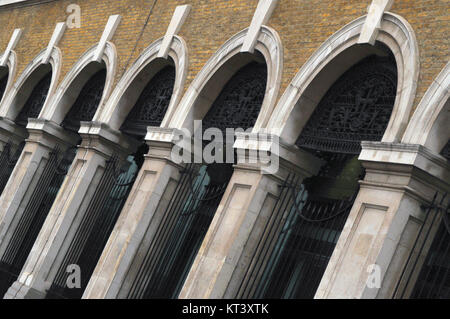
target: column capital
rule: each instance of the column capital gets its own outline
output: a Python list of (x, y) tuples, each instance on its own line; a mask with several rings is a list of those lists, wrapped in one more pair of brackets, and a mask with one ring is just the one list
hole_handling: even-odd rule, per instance
[(9, 119), (4, 117), (0, 117), (0, 142), (5, 143), (9, 142), (10, 141), (15, 144), (20, 144), (28, 135), (26, 129), (18, 125), (13, 121)]
[(29, 135), (26, 141), (28, 142), (41, 144), (49, 148), (53, 148), (57, 144), (63, 145), (67, 147), (71, 146), (76, 145), (79, 139), (78, 135), (63, 129), (62, 127), (55, 122), (43, 119), (30, 118), (26, 128), (29, 134)]
[(78, 132), (82, 139), (81, 148), (93, 149), (107, 156), (114, 154), (116, 154), (122, 157), (127, 155), (136, 151), (140, 143), (135, 139), (126, 135), (119, 131), (111, 128), (105, 123), (92, 121), (90, 122), (81, 122), (80, 128)]
[(276, 135), (267, 133), (251, 133), (237, 132), (235, 135), (236, 139), (233, 147), (235, 148), (241, 161), (238, 163), (237, 168), (258, 169), (264, 174), (270, 174), (282, 179), (286, 178), (290, 171), (301, 175), (305, 178), (317, 174), (324, 162), (310, 153), (301, 149), (294, 145), (287, 144)]

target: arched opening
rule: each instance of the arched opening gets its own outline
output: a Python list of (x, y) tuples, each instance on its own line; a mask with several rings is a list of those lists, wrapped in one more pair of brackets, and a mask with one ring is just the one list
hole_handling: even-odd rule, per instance
[[(2, 278), (1, 277), (2, 287), (0, 294), (4, 294), (8, 288), (16, 279), (22, 269), (60, 188), (76, 154), (76, 144), (69, 147), (65, 145), (57, 145), (50, 153), (40, 174), (37, 186), (32, 192), (28, 201), (13, 231), (1, 260)], [(74, 101), (63, 122), (62, 126), (70, 136), (76, 136), (80, 125), (80, 121), (90, 121), (94, 115), (103, 93), (106, 74), (104, 64), (95, 62), (93, 66), (88, 66), (82, 75), (84, 82), (78, 82), (79, 87), (68, 93)], [(25, 119), (40, 113), (42, 105), (46, 98), (51, 77), (51, 73), (39, 72), (44, 74), (30, 94), (24, 106), (15, 121), (19, 125), (26, 125)]]
[[(52, 77), (52, 70), (49, 64), (39, 66), (27, 80), (22, 87), (19, 94), (22, 96), (16, 98), (17, 103), (15, 107), (21, 110), (14, 110), (15, 117), (14, 122), (20, 127), (24, 129), (26, 128), (29, 118), (37, 118), (41, 111), (47, 98)], [(0, 195), (4, 189), (10, 176), (25, 145), (24, 139), (19, 145), (15, 145), (10, 141), (5, 145), (0, 156)], [(8, 77), (8, 73), (2, 78), (0, 78), (0, 94), (6, 87), (6, 82)]]
[[(378, 43), (378, 53), (366, 54), (361, 58), (353, 58), (354, 64), (344, 72), (340, 71), (341, 63), (333, 63), (349, 57), (350, 52), (336, 59), (328, 69), (336, 67), (338, 71), (331, 69), (333, 81), (324, 87), (322, 83), (312, 83), (316, 93), (320, 94), (319, 98), (309, 95), (307, 99), (303, 98), (298, 107), (302, 107), (302, 101), (307, 109), (298, 112), (303, 115), (312, 114), (305, 119), (296, 117), (302, 128), (290, 128), (290, 134), (297, 132), (296, 146), (311, 153), (321, 160), (323, 164), (318, 174), (302, 181), (299, 176), (291, 174), (280, 188), (280, 195), (267, 223), (265, 238), (258, 245), (256, 252), (248, 266), (243, 280), (235, 296), (239, 298), (267, 298), (298, 299), (313, 298), (315, 294), (354, 202), (359, 189), (359, 181), (364, 175), (364, 170), (358, 160), (362, 141), (377, 141), (381, 140), (389, 122), (397, 93), (397, 69), (394, 57)], [(319, 102), (314, 105), (314, 99)]]
[[(144, 157), (148, 151), (148, 147), (144, 140), (148, 126), (160, 126), (171, 99), (175, 81), (175, 68), (172, 60), (157, 60), (145, 67), (130, 85), (118, 107), (122, 107), (120, 114), (117, 118), (118, 122), (123, 121), (119, 129), (138, 143), (137, 151), (128, 155), (123, 165), (118, 168), (119, 160), (113, 156), (107, 163), (105, 170), (92, 198), (91, 198), (80, 224), (59, 267), (46, 298), (81, 298), (110, 235), (126, 201), (144, 161)], [(68, 288), (66, 284), (68, 274), (67, 267), (72, 264), (79, 265), (83, 272), (80, 288)], [(69, 121), (65, 120), (65, 127), (72, 127)], [(83, 108), (78, 108), (76, 114)]]
[[(119, 294), (119, 298), (176, 298), (179, 294), (212, 220), (232, 175), (234, 159), (229, 163), (220, 160), (209, 163), (187, 165), (182, 172), (172, 198), (162, 215), (162, 219), (154, 232), (150, 233), (151, 239), (145, 239), (139, 250), (143, 252), (135, 257)], [(200, 94), (195, 104), (193, 114), (195, 119), (202, 119), (202, 132), (215, 127), (224, 136), (227, 128), (241, 128), (245, 130), (252, 127), (257, 120), (265, 95), (267, 80), (267, 68), (261, 55), (238, 54), (213, 75)], [(218, 148), (233, 147), (223, 143), (223, 138)], [(204, 138), (203, 148), (210, 142)]]

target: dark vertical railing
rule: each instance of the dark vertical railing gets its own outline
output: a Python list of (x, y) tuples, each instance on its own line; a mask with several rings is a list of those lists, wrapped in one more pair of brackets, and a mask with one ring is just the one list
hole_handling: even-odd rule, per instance
[(11, 155), (12, 143), (8, 142), (4, 147), (0, 155), (0, 194), (2, 193), (17, 162), (21, 154), (25, 144), (24, 142), (20, 143), (15, 152)]
[(33, 192), (15, 229), (5, 251), (0, 260), (0, 295), (5, 294), (10, 285), (16, 280), (28, 256), (55, 199), (59, 189), (70, 166), (75, 155), (75, 149), (71, 148), (65, 153), (61, 160), (57, 160), (60, 154), (59, 148), (57, 146), (50, 154), (48, 161), (45, 165), (36, 187)]
[[(436, 192), (431, 205), (422, 207), (426, 212), (425, 218), (419, 230), (419, 231), (393, 294), (393, 298), (400, 299), (406, 298), (421, 299), (450, 299), (450, 203), (448, 203), (448, 194), (444, 194), (439, 200), (439, 196)], [(426, 253), (425, 261), (421, 264), (421, 257)], [(429, 247), (428, 252), (425, 251)]]
[[(180, 291), (211, 222), (232, 174), (227, 174), (232, 168), (227, 164), (219, 169), (227, 173), (219, 180), (214, 180), (207, 171), (207, 166), (200, 167), (191, 163), (183, 172), (171, 201), (164, 214), (159, 226), (136, 276), (128, 294), (128, 298), (176, 298)], [(192, 177), (200, 172), (196, 179)]]
[[(105, 169), (96, 188), (96, 190), (91, 200), (72, 241), (57, 272), (56, 276), (46, 297), (50, 299), (57, 298), (71, 298), (69, 299), (81, 298), (98, 261), (129, 194), (139, 168), (134, 162), (127, 162), (128, 168), (117, 173), (116, 170), (117, 158), (114, 156), (107, 161)], [(70, 265), (76, 265), (80, 267), (81, 273), (81, 288), (71, 288), (67, 286), (67, 281), (69, 274), (66, 269)]]
[(298, 176), (292, 174), (280, 187), (280, 193), (275, 206), (265, 226), (262, 237), (254, 252), (245, 274), (244, 278), (236, 294), (236, 298), (281, 298), (285, 299), (296, 298), (313, 298), (353, 204), (356, 193), (352, 198), (344, 199), (335, 199), (316, 197), (312, 199)]

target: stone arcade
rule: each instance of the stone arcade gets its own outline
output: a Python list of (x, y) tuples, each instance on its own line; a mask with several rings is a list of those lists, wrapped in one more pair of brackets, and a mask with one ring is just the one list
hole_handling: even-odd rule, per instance
[[(316, 0), (213, 0), (209, 1), (83, 0), (1, 0), (0, 13), (0, 295), (9, 298), (450, 298), (450, 169), (449, 88), (450, 84), (448, 2), (424, 0)], [(171, 154), (180, 132), (201, 133), (213, 127), (226, 135), (226, 128), (245, 130), (232, 136), (235, 162), (176, 161)], [(278, 170), (271, 170), (258, 152), (267, 151), (278, 159)], [(212, 314), (218, 309), (188, 306), (186, 312)], [(82, 271), (77, 285), (69, 285), (77, 267)], [(206, 139), (188, 145), (206, 145)], [(202, 132), (194, 123), (202, 120)]]

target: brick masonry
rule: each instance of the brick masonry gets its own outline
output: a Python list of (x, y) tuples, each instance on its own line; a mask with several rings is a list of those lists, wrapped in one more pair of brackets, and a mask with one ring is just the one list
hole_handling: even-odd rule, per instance
[[(105, 0), (101, 1), (85, 0), (43, 0), (30, 2), (29, 6), (8, 6), (0, 8), (0, 51), (4, 50), (14, 29), (22, 28), (24, 33), (16, 49), (19, 61), (17, 77), (32, 59), (47, 46), (56, 23), (67, 20), (66, 8), (70, 3), (78, 4), (81, 8), (81, 29), (67, 29), (59, 45), (63, 58), (62, 72), (59, 80), (60, 82), (79, 57), (90, 47), (99, 41), (109, 15), (118, 14), (122, 15), (122, 20), (112, 41), (117, 47), (119, 60), (116, 81), (122, 76), (124, 72), (147, 46), (164, 35), (175, 7), (182, 4), (192, 4), (192, 10), (180, 33), (188, 44), (190, 61), (188, 78), (185, 89), (210, 57), (225, 41), (240, 30), (249, 26), (258, 0), (192, 0), (188, 1), (172, 0)], [(300, 68), (323, 41), (346, 24), (366, 13), (371, 0), (280, 0), (268, 24), (280, 34), (284, 48), (284, 72), (282, 81), (281, 94)], [(417, 95), (414, 104), (415, 108), (434, 78), (449, 60), (449, 0), (396, 0), (390, 11), (404, 17), (412, 26), (416, 34), (419, 45), (421, 67)]]

